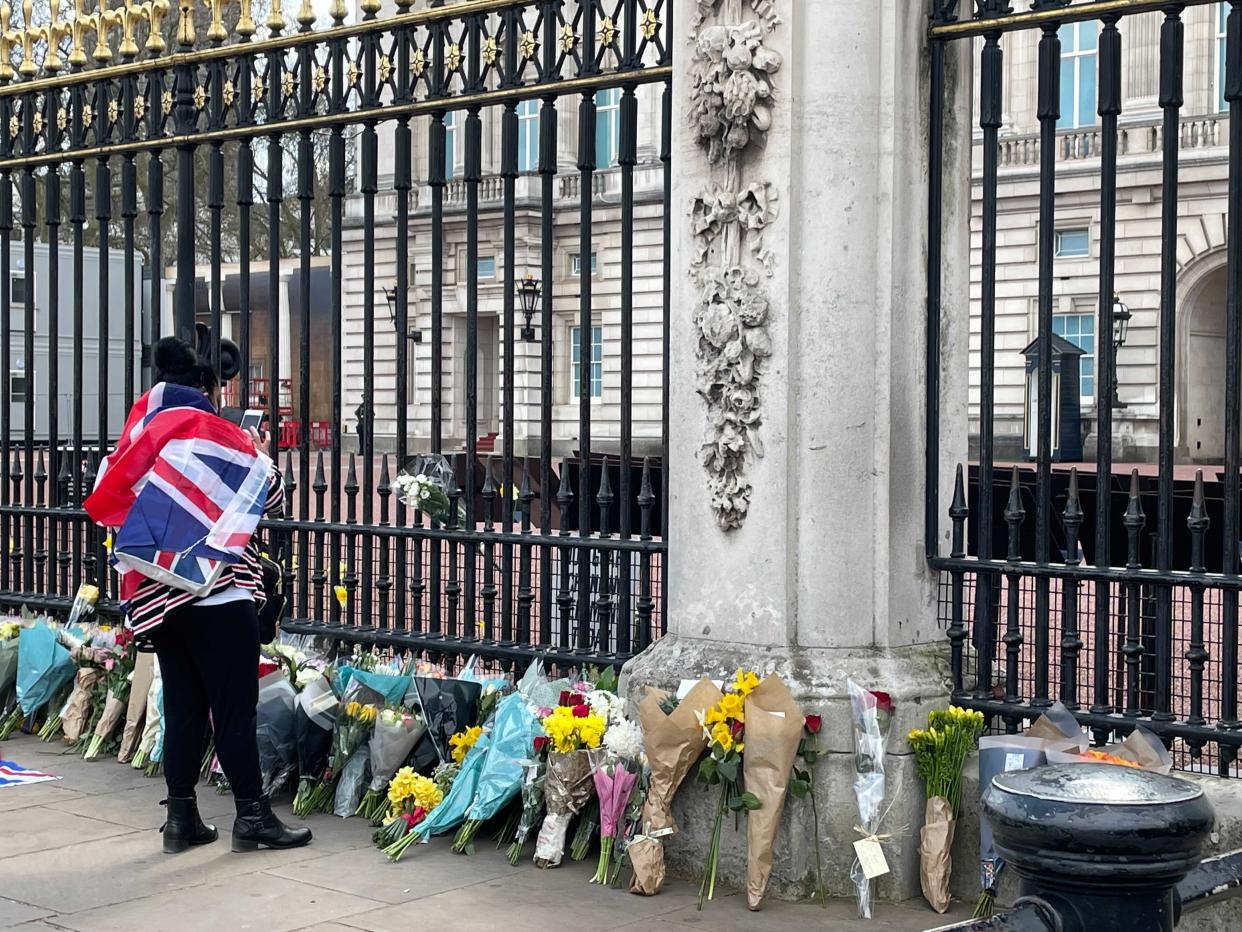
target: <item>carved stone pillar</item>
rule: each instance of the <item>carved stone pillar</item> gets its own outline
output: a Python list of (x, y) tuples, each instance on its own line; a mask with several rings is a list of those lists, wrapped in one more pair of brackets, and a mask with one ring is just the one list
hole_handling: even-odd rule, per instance
[[(924, 557), (925, 349), (929, 62), (925, 5), (904, 0), (701, 0), (676, 6), (679, 65), (674, 106), (670, 450), (669, 635), (626, 667), (629, 694), (704, 673), (719, 677), (743, 666), (783, 674), (807, 710), (824, 713), (826, 757), (816, 769), (826, 881), (834, 894), (847, 895), (856, 817), (846, 679), (893, 692), (898, 706), (890, 744), (893, 839), (887, 851), (893, 872), (879, 882), (879, 896), (902, 899), (918, 894), (916, 848), (923, 797), (903, 735), (945, 697), (948, 653), (937, 620), (937, 582)], [(966, 459), (970, 93), (969, 45), (961, 42), (946, 52), (949, 108), (945, 116), (940, 461)], [(790, 801), (776, 851), (771, 894), (804, 895), (815, 858), (808, 806)], [(710, 829), (709, 794), (687, 785), (678, 801), (681, 832), (665, 843), (672, 871), (697, 876)], [(744, 832), (726, 832), (720, 875), (734, 882), (744, 870)], [(940, 499), (947, 512), (951, 476), (940, 481)]]

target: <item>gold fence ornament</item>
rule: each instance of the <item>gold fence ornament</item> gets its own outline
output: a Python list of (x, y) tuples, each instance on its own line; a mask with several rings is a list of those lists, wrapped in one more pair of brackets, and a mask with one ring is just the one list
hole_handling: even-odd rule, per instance
[(96, 44), (92, 56), (97, 63), (106, 63), (112, 60), (113, 54), (109, 40), (109, 33), (121, 27), (121, 11), (108, 9), (106, 0), (98, 0), (98, 9), (92, 17), (92, 23), (96, 36)]
[(136, 40), (136, 27), (140, 24), (147, 22), (149, 15), (149, 4), (137, 3), (132, 0), (126, 0), (125, 5), (119, 12), (121, 17), (122, 37), (118, 51), (122, 58), (128, 60), (132, 59), (138, 55), (140, 50)]
[(147, 15), (150, 25), (145, 47), (148, 52), (154, 55), (162, 53), (167, 46), (163, 36), (163, 23), (172, 10), (169, 0), (150, 0), (144, 4), (148, 9)]
[(60, 43), (71, 34), (71, 24), (57, 16), (50, 23), (40, 26), (34, 26), (27, 22), (27, 31), (34, 29), (36, 41), (42, 40), (47, 43), (43, 63), (43, 70), (49, 74), (56, 74), (65, 66), (60, 54)]
[(239, 17), (236, 26), (236, 31), (244, 40), (248, 40), (256, 33), (257, 29), (252, 10), (252, 0), (240, 0), (239, 7)]
[(0, 82), (9, 82), (15, 75), (11, 63), (12, 51), (20, 39), (19, 33), (10, 27), (12, 11), (10, 4), (0, 0)]
[(196, 34), (193, 16), (193, 0), (180, 0), (179, 7), (178, 38), (179, 45), (186, 50), (192, 50), (196, 43)]
[(211, 19), (205, 38), (214, 43), (221, 43), (226, 39), (228, 34), (223, 21), (223, 12), (224, 0), (203, 0), (210, 9)]

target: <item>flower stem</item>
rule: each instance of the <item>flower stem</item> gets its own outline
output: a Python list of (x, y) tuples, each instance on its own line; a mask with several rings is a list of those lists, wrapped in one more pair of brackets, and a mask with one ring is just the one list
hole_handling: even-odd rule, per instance
[(729, 783), (725, 781), (722, 785), (720, 801), (718, 806), (708, 853), (704, 876), (700, 884), (697, 908), (701, 911), (705, 900), (713, 899), (720, 842), (724, 814), (726, 810), (729, 793)]
[(610, 870), (611, 858), (614, 842), (614, 838), (610, 836), (601, 836), (600, 854), (596, 872), (590, 883), (607, 884)]
[(483, 821), (476, 819), (465, 821), (458, 832), (451, 849), (456, 853), (467, 853)]
[(812, 807), (815, 832), (816, 883), (815, 894), (820, 903), (821, 907), (826, 908), (826, 892), (823, 882), (821, 856), (818, 812), (813, 780), (812, 781), (809, 794)]

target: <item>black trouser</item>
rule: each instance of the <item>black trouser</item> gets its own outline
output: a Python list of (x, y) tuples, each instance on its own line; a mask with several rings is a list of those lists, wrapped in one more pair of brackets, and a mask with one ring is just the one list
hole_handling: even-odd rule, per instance
[(164, 768), (169, 796), (178, 798), (193, 797), (201, 766), (209, 710), (217, 755), (236, 799), (255, 799), (262, 795), (256, 736), (258, 625), (254, 602), (236, 601), (205, 607), (188, 606), (169, 614), (151, 636), (159, 661), (163, 690), (164, 714)]

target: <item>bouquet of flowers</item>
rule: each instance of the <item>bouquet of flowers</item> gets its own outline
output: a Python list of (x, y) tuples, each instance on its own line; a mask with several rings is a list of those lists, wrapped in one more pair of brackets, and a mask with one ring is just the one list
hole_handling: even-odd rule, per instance
[(106, 695), (101, 714), (92, 734), (84, 756), (85, 760), (95, 760), (99, 755), (105, 742), (111, 738), (127, 708), (135, 660), (134, 637), (125, 627), (116, 631), (113, 649), (103, 661)]
[[(856, 852), (860, 845), (879, 847), (878, 832), (885, 791), (884, 759), (894, 707), (891, 697), (887, 692), (866, 690), (849, 679), (848, 684), (855, 741), (855, 768), (854, 790), (864, 839), (855, 843)], [(860, 856), (855, 858), (850, 876), (856, 887), (859, 918), (872, 919), (873, 890), (872, 879), (886, 871), (873, 872), (873, 868), (864, 865)], [(879, 862), (884, 861), (880, 851)]]
[(462, 526), (466, 523), (465, 507), (458, 501), (456, 513), (453, 513), (450, 489), (455, 487), (456, 483), (451, 464), (442, 456), (433, 454), (415, 457), (399, 474), (392, 484), (392, 492), (407, 507), (421, 512), (436, 521)]
[(12, 690), (16, 680), (18, 660), (18, 647), (21, 624), (17, 621), (0, 621), (0, 714), (8, 711), (9, 694)]
[(333, 734), (331, 755), (327, 767), (307, 803), (308, 811), (329, 812), (334, 802), (337, 783), (346, 765), (357, 750), (368, 738), (378, 714), (376, 706), (363, 704), (355, 699), (345, 703), (337, 720)]
[(504, 808), (522, 790), (523, 766), (527, 751), (539, 730), (539, 724), (525, 697), (519, 693), (513, 693), (500, 700), (487, 737), (487, 749), (473, 800), (465, 814), (465, 820), (454, 841), (453, 850), (459, 853), (468, 852), (480, 827)]
[(82, 624), (88, 616), (94, 613), (99, 596), (99, 588), (94, 585), (83, 583), (79, 587), (74, 599), (67, 622), (67, 627), (72, 629)]
[(147, 767), (152, 753), (161, 734), (162, 726), (162, 681), (158, 659), (154, 659), (152, 670), (152, 681), (147, 693), (143, 732), (140, 738), (137, 749), (130, 764), (136, 769), (143, 769)]
[(587, 752), (592, 764), (592, 775), (599, 808), (601, 845), (597, 870), (590, 883), (606, 884), (611, 879), (612, 856), (621, 823), (624, 817), (630, 797), (638, 780), (640, 763), (635, 759), (625, 759), (616, 756), (606, 749)]
[(522, 778), (521, 793), (522, 811), (508, 853), (509, 862), (515, 866), (519, 863), (523, 850), (531, 832), (539, 821), (544, 809), (544, 792), (546, 768), (545, 756), (549, 740), (546, 736), (535, 737), (532, 743), (535, 758), (522, 761)]
[(543, 730), (551, 742), (545, 778), (545, 800), (546, 814), (537, 839), (534, 860), (537, 867), (546, 868), (559, 866), (563, 855), (567, 830), (574, 815), (580, 813), (592, 795), (592, 770), (587, 751), (601, 746), (606, 728), (606, 720), (590, 708), (583, 695), (567, 692), (562, 697), (562, 702), (542, 720)]
[(394, 775), (388, 787), (389, 812), (384, 822), (384, 826), (375, 833), (374, 840), (392, 860), (398, 860), (407, 847), (420, 837), (414, 831), (444, 800), (444, 790), (435, 780), (417, 774), (409, 767), (402, 767)]
[(784, 803), (792, 781), (792, 770), (801, 742), (805, 719), (784, 681), (774, 674), (759, 683), (755, 674), (739, 670), (733, 688), (734, 692), (745, 695), (745, 731), (747, 748), (743, 764), (743, 777), (747, 793), (743, 793), (743, 801), (752, 796), (759, 805), (747, 807), (747, 897), (749, 910), (759, 909), (767, 888), (772, 866), (773, 848)]
[(355, 813), (377, 824), (382, 820), (388, 808), (387, 788), (397, 772), (426, 730), (425, 724), (413, 713), (402, 707), (383, 709), (379, 715), (369, 742), (369, 753), (372, 777), (371, 782)]
[(16, 677), (17, 706), (0, 724), (0, 740), (4, 740), (28, 718), (32, 720), (37, 712), (49, 703), (74, 675), (74, 665), (68, 651), (60, 642), (55, 631), (45, 622), (37, 622), (20, 630), (18, 641), (18, 665)]
[[(91, 718), (94, 697), (104, 676), (103, 661), (107, 654), (106, 645), (107, 632), (97, 629), (79, 634), (64, 628), (58, 635), (61, 643), (69, 652), (69, 656), (76, 666), (71, 687), (65, 701), (53, 705), (58, 711), (49, 714), (38, 734), (41, 741), (50, 742), (62, 734), (68, 744), (76, 744)], [(95, 641), (101, 643), (97, 649)]]
[(136, 652), (135, 663), (131, 679), (129, 698), (118, 756), (118, 763), (129, 763), (136, 751), (141, 737), (144, 722), (148, 696), (153, 678), (155, 657), (153, 653)]
[(700, 758), (707, 745), (707, 738), (697, 717), (720, 701), (722, 694), (716, 684), (706, 677), (692, 685), (681, 699), (650, 687), (639, 705), (639, 716), (650, 773), (649, 787), (643, 811), (642, 830), (626, 851), (634, 872), (630, 890), (645, 895), (655, 895), (662, 887), (665, 877), (662, 838), (677, 831), (671, 812), (673, 797), (693, 764)]
[(303, 689), (298, 698), (295, 723), (298, 764), (300, 777), (298, 788), (293, 801), (293, 813), (302, 819), (313, 810), (318, 789), (322, 780), (333, 743), (333, 735), (339, 707), (339, 702), (326, 676), (321, 674)]
[(260, 679), (256, 715), (256, 735), (263, 795), (270, 795), (286, 781), (297, 765), (297, 711), (298, 695), (293, 684), (286, 674), (278, 669)]
[(746, 715), (746, 697), (759, 685), (755, 673), (739, 670), (736, 678), (715, 705), (698, 715), (707, 745), (707, 754), (699, 763), (696, 779), (706, 786), (719, 786), (720, 794), (703, 877), (699, 887), (698, 908), (714, 896), (724, 815), (730, 811), (739, 814), (760, 809), (761, 803), (758, 797), (741, 789)]
[(915, 756), (916, 768), (925, 785), (926, 798), (925, 823), (920, 832), (920, 880), (924, 896), (933, 909), (943, 914), (950, 905), (949, 885), (952, 866), (950, 853), (956, 820), (960, 812), (962, 771), (966, 757), (974, 748), (985, 723), (982, 713), (951, 706), (946, 710), (932, 710), (928, 716), (928, 728), (909, 731), (908, 739)]
[(478, 706), (484, 686), (476, 680), (415, 675), (413, 679), (413, 700), (421, 710), (426, 727), (424, 737), (416, 746), (412, 763), (415, 769), (424, 772), (435, 764), (451, 761), (453, 756), (450, 742), (453, 736), (462, 733), (477, 723)]
[[(443, 800), (429, 816), (412, 828), (405, 845), (390, 854), (395, 860), (405, 851), (409, 844), (457, 828), (464, 820), (477, 791), (489, 748), (486, 733), (476, 737), (465, 753), (461, 763), (451, 762), (440, 765), (432, 775), (432, 779), (443, 791)], [(460, 740), (457, 746), (465, 747)]]

